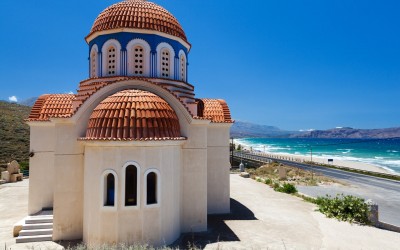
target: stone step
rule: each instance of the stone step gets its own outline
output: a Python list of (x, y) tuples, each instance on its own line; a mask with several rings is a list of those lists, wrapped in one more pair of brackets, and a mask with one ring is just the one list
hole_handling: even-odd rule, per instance
[(53, 217), (52, 211), (44, 211), (40, 212), (40, 214), (28, 216), (27, 218), (32, 218), (45, 217), (43, 218)]
[(19, 236), (31, 236), (48, 235), (52, 235), (53, 233), (53, 229), (35, 229), (33, 230), (24, 230), (20, 231)]
[(53, 223), (53, 216), (32, 216), (34, 217), (29, 217), (25, 220), (25, 224), (38, 224), (49, 223)]
[(53, 223), (40, 223), (36, 224), (24, 224), (22, 228), (22, 230), (29, 230), (46, 229), (53, 229)]
[(16, 239), (16, 243), (24, 243), (39, 242), (48, 241), (52, 241), (52, 235), (40, 235), (38, 236), (21, 236)]

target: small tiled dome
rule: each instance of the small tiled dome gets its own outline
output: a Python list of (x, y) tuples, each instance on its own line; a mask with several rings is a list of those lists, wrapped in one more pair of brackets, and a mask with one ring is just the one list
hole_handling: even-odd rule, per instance
[(177, 20), (172, 14), (162, 7), (146, 0), (126, 0), (115, 4), (107, 8), (97, 17), (91, 30), (90, 35), (98, 31), (110, 30), (112, 29), (127, 28), (144, 29), (157, 31), (181, 38), (186, 42), (188, 42), (186, 36), (181, 26)]
[(73, 113), (72, 108), (73, 110), (73, 102), (76, 97), (74, 94), (46, 94), (39, 97), (32, 108), (30, 115), (28, 119), (30, 121), (50, 121), (51, 118), (57, 118), (70, 117)]
[(104, 140), (145, 140), (149, 139), (158, 140), (174, 139), (181, 138), (179, 120), (175, 112), (165, 100), (154, 94), (146, 91), (136, 90), (124, 90), (106, 98), (95, 108), (90, 118), (85, 139)]
[(232, 123), (234, 122), (231, 117), (231, 114), (229, 108), (227, 104), (224, 100), (218, 99), (197, 99), (198, 107), (198, 116), (203, 118), (210, 119), (212, 122), (217, 123)]

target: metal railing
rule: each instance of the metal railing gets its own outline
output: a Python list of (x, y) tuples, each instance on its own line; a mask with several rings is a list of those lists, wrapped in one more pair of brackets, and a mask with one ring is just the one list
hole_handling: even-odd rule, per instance
[(267, 154), (262, 152), (248, 152), (238, 151), (234, 151), (233, 154), (234, 157), (238, 157), (244, 159), (245, 159), (262, 162), (266, 162), (266, 158), (268, 160), (282, 160), (296, 162), (304, 162), (304, 160), (299, 158), (288, 156), (283, 156), (271, 154)]

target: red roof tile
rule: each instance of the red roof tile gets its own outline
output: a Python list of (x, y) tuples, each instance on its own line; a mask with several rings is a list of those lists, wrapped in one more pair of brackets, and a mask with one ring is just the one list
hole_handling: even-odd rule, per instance
[(175, 112), (165, 100), (154, 94), (146, 91), (136, 90), (125, 90), (108, 97), (95, 108), (90, 118), (85, 140), (144, 140), (181, 139), (179, 120)]
[(121, 81), (134, 80), (139, 80), (148, 82), (149, 84), (153, 84), (161, 87), (166, 90), (180, 101), (188, 111), (192, 115), (186, 103), (181, 99), (186, 98), (195, 100), (193, 91), (194, 87), (185, 83), (189, 87), (182, 87), (190, 90), (190, 92), (183, 94), (179, 90), (183, 88), (176, 84), (168, 84), (161, 82), (156, 82), (157, 78), (131, 77), (108, 77), (110, 78), (105, 78), (91, 79), (81, 82), (77, 93), (76, 98), (73, 103), (73, 114), (80, 108), (83, 103), (95, 93), (104, 87)]
[(181, 26), (177, 20), (172, 14), (162, 7), (151, 2), (143, 0), (126, 0), (110, 6), (103, 11), (97, 18), (94, 23), (89, 36), (97, 31), (101, 31), (122, 28), (129, 28), (153, 30), (171, 35), (182, 39), (187, 42), (186, 36)]
[(227, 104), (224, 100), (218, 99), (197, 99), (198, 105), (198, 117), (208, 119), (215, 123), (233, 123), (234, 121), (232, 120), (229, 108)]
[(55, 118), (70, 117), (72, 114), (72, 103), (76, 96), (72, 94), (55, 94), (49, 95), (42, 95), (42, 96), (38, 98), (31, 111), (30, 115), (28, 119), (30, 121), (47, 121), (51, 118)]

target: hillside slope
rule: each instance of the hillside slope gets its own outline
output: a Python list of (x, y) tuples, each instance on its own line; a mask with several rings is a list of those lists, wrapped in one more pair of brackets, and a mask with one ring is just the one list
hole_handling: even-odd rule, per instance
[(25, 162), (29, 161), (29, 127), (24, 121), (24, 119), (28, 118), (31, 108), (26, 106), (23, 106), (18, 104), (0, 101), (0, 165), (11, 161), (12, 160), (16, 160), (20, 162)]

